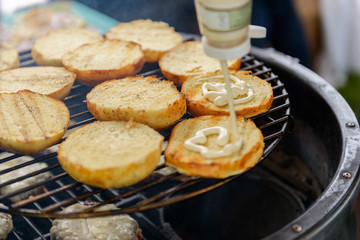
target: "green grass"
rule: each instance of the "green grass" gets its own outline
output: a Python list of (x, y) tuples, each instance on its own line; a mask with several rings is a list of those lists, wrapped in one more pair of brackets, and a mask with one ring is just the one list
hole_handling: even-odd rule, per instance
[(359, 120), (360, 116), (360, 75), (352, 74), (350, 74), (345, 85), (342, 87), (338, 89), (339, 93), (343, 96), (353, 110)]

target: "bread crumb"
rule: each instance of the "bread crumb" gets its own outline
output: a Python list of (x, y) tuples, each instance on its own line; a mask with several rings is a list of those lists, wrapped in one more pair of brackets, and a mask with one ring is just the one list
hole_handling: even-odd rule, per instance
[(198, 66), (190, 70), (187, 70), (184, 72), (188, 73), (201, 72), (201, 70), (199, 70), (203, 67), (202, 66)]
[(135, 123), (134, 119), (135, 118), (131, 117), (125, 126), (126, 129), (128, 129), (132, 127)]

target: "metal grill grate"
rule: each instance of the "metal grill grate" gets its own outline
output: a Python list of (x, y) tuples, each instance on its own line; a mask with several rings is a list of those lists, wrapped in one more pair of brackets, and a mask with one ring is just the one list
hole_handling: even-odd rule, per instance
[[(70, 177), (62, 169), (57, 160), (56, 148), (52, 147), (34, 156), (34, 160), (0, 171), (0, 175), (40, 162), (48, 163), (48, 167), (1, 184), (0, 188), (30, 177), (47, 171), (51, 173), (50, 178), (9, 194), (0, 195), (0, 201), (6, 205), (8, 209), (0, 209), (2, 211), (21, 216), (22, 221), (27, 223), (34, 233), (34, 238), (45, 239), (49, 237), (49, 233), (43, 233), (27, 217), (41, 217), (44, 225), (51, 226), (50, 218), (59, 217), (85, 217), (124, 213), (135, 213), (160, 207), (187, 199), (203, 193), (227, 183), (239, 177), (239, 175), (220, 180), (207, 179), (185, 176), (178, 173), (162, 174), (165, 169), (164, 165), (159, 166), (157, 170), (142, 182), (126, 188), (116, 189), (99, 189), (79, 183)], [(271, 83), (274, 93), (274, 103), (268, 112), (252, 118), (263, 133), (265, 144), (264, 154), (259, 161), (263, 160), (278, 144), (289, 125), (290, 109), (290, 102), (284, 85), (270, 69), (249, 54), (242, 59), (242, 66), (240, 70), (251, 70), (253, 75), (257, 76)], [(91, 122), (95, 120), (88, 110), (84, 101), (91, 87), (76, 82), (73, 87), (68, 97), (63, 100), (69, 109), (71, 116), (71, 123), (68, 131)], [(97, 206), (108, 203), (113, 203), (122, 209), (117, 210), (98, 212), (89, 211), (80, 213), (69, 213), (65, 214), (59, 213), (63, 208), (79, 201), (92, 201), (99, 202)], [(19, 202), (13, 203), (8, 198), (38, 187), (43, 188), (43, 193)], [(160, 79), (163, 78), (157, 64), (145, 64), (141, 74), (145, 76), (152, 75), (157, 75)], [(29, 51), (20, 54), (21, 66), (36, 66)], [(4, 162), (13, 160), (23, 155), (13, 154), (0, 160), (0, 164)], [(170, 135), (171, 128), (161, 132), (167, 140)], [(22, 238), (15, 230), (14, 234), (18, 239)], [(186, 114), (185, 118), (192, 117)]]

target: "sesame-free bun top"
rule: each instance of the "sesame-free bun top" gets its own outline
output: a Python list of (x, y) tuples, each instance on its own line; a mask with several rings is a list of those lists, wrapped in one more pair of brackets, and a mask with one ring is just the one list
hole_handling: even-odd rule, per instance
[(92, 91), (87, 94), (87, 106), (91, 113), (99, 120), (107, 121), (112, 120), (118, 120), (129, 121), (130, 119), (147, 125), (158, 130), (166, 128), (176, 123), (186, 112), (186, 102), (184, 97), (176, 88), (172, 82), (160, 80), (153, 76), (144, 77), (142, 76), (134, 76), (121, 79), (107, 81), (94, 87)]
[(134, 122), (116, 121), (97, 121), (80, 128), (71, 133), (59, 146), (58, 159), (64, 170), (71, 176), (80, 182), (90, 185), (102, 188), (116, 188), (130, 185), (142, 180), (150, 174), (156, 167), (161, 155), (161, 148), (164, 137), (158, 132), (144, 124)]
[(105, 40), (100, 42), (85, 44), (72, 51), (66, 53), (62, 59), (63, 64), (69, 71), (74, 72), (77, 76), (77, 80), (88, 85), (96, 85), (107, 80), (122, 78), (138, 73), (143, 67), (145, 60), (144, 54), (139, 44), (132, 42), (121, 40)]
[(53, 97), (61, 100), (66, 97), (69, 93), (74, 83), (77, 75), (67, 70), (63, 67), (41, 66), (37, 66), (35, 67), (26, 67), (14, 69), (2, 72), (0, 72), (0, 93), (11, 93), (16, 92), (22, 90), (28, 90)]
[(62, 66), (62, 62), (61, 57), (67, 52), (73, 50), (78, 47), (86, 43), (90, 43), (100, 41), (104, 38), (98, 33), (92, 30), (81, 28), (66, 28), (62, 29), (53, 30), (35, 40), (31, 53), (33, 58), (38, 65)]
[[(191, 77), (209, 72), (212, 72), (221, 69), (220, 65), (219, 60), (212, 58), (208, 56), (204, 53), (202, 43), (199, 41), (189, 41), (181, 44), (175, 47), (163, 55), (160, 60), (159, 64), (161, 71), (166, 79), (173, 81), (177, 85), (181, 86), (187, 79)], [(228, 68), (231, 70), (238, 70), (241, 63), (241, 59), (228, 60)]]
[(4, 42), (0, 42), (0, 72), (3, 71), (11, 69), (17, 68), (20, 66), (19, 55), (18, 57), (18, 52), (15, 48), (15, 47), (8, 43)]
[(142, 19), (129, 22), (123, 22), (114, 27), (109, 29), (109, 30), (106, 34), (106, 39), (118, 39), (136, 42), (141, 45), (144, 52), (145, 56), (147, 62), (157, 62), (163, 54), (172, 48), (179, 44), (183, 42), (183, 38), (179, 33), (175, 32), (174, 28), (169, 26), (167, 23), (159, 21), (153, 21), (149, 19), (145, 20)]
[(65, 133), (70, 123), (70, 117), (69, 110), (63, 102), (54, 98), (27, 90), (23, 90), (15, 93), (0, 93), (0, 127), (0, 148), (11, 152), (25, 154), (35, 154), (53, 145), (59, 141)]

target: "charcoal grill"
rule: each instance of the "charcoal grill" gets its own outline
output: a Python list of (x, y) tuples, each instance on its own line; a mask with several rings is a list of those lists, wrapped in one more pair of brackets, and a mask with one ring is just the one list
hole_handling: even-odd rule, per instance
[[(270, 115), (262, 115), (254, 119), (266, 137), (266, 149), (264, 156), (256, 167), (244, 174), (223, 180), (188, 178), (176, 173), (164, 176), (155, 172), (141, 184), (124, 189), (101, 190), (78, 183), (64, 173), (57, 163), (55, 152), (48, 151), (35, 156), (35, 160), (29, 164), (39, 161), (49, 162), (52, 179), (47, 182), (38, 184), (46, 187), (45, 193), (32, 200), (13, 204), (7, 200), (8, 196), (1, 196), (8, 209), (0, 210), (17, 214), (13, 216), (15, 228), (8, 239), (50, 239), (51, 216), (66, 205), (79, 201), (114, 201), (125, 212), (129, 212), (139, 223), (143, 231), (145, 239), (279, 239), (360, 239), (360, 217), (359, 171), (360, 161), (360, 136), (359, 125), (351, 109), (342, 97), (324, 80), (289, 57), (275, 51), (253, 48), (250, 55), (243, 57), (242, 70), (252, 70), (254, 74), (269, 81), (273, 86), (276, 97)], [(94, 121), (83, 102), (89, 87), (76, 83), (65, 103), (69, 106), (73, 121), (71, 129)], [(143, 70), (144, 75), (160, 74), (156, 65), (146, 64)], [(22, 66), (35, 65), (26, 51), (22, 56)], [(0, 163), (19, 157), (18, 154), (5, 159), (0, 159)], [(162, 132), (167, 138), (170, 134), (170, 130)], [(143, 189), (142, 184), (155, 186)], [(79, 213), (74, 215), (65, 217), (78, 217)], [(289, 113), (291, 100), (291, 118)], [(15, 170), (9, 169), (1, 173)]]

